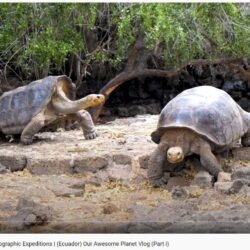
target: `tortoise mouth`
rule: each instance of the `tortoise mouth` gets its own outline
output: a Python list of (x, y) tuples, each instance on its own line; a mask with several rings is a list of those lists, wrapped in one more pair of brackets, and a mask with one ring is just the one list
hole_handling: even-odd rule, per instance
[(177, 158), (173, 158), (167, 157), (167, 159), (169, 162), (174, 164), (175, 163), (179, 163), (183, 161), (184, 160), (184, 156)]
[(182, 161), (183, 161), (184, 157), (183, 151), (181, 147), (177, 146), (176, 147), (172, 147), (168, 149), (167, 154), (167, 158), (170, 163), (178, 163)]

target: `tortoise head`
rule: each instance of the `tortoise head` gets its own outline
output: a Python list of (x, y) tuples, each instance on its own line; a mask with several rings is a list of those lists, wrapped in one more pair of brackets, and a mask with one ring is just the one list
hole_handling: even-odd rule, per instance
[(94, 106), (98, 106), (99, 105), (104, 104), (105, 100), (105, 96), (101, 94), (91, 94), (86, 97), (88, 97), (89, 105), (90, 107)]
[(174, 146), (176, 147), (170, 147), (167, 152), (167, 160), (171, 163), (177, 163), (181, 162), (184, 158), (184, 154), (182, 148), (178, 146)]

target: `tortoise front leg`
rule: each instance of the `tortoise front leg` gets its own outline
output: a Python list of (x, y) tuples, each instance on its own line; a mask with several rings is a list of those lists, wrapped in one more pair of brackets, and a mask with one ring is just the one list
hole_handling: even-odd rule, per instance
[(149, 160), (148, 175), (149, 180), (154, 187), (158, 187), (167, 182), (167, 180), (164, 176), (163, 173), (164, 175), (163, 167), (166, 156), (166, 154), (168, 147), (166, 144), (160, 143), (153, 153), (152, 154)]
[(33, 140), (33, 136), (45, 125), (45, 118), (43, 113), (39, 113), (39, 114), (32, 118), (32, 119), (26, 126), (23, 131), (21, 135), (21, 142), (27, 145), (32, 144)]
[(200, 147), (192, 148), (192, 152), (196, 153), (196, 154), (200, 155), (200, 160), (202, 167), (206, 170), (216, 178), (218, 177), (219, 172), (221, 172), (223, 171), (221, 166), (216, 157), (212, 152), (210, 144), (202, 140), (202, 141), (199, 146)]
[(92, 119), (91, 116), (88, 111), (84, 110), (80, 111), (79, 111), (74, 114), (72, 114), (68, 115), (68, 117), (77, 121), (78, 121), (83, 131), (83, 132), (85, 139), (94, 139), (99, 136), (99, 134), (96, 129), (95, 127)]

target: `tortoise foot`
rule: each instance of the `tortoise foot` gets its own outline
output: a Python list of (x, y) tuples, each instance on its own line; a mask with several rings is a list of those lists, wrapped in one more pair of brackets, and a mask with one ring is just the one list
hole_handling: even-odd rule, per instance
[(85, 132), (84, 136), (86, 140), (90, 140), (94, 139), (99, 136), (99, 133), (96, 131), (89, 133), (86, 134)]
[(150, 182), (153, 187), (159, 187), (167, 183), (168, 179), (168, 177), (164, 175), (165, 176), (160, 177), (162, 178), (156, 179), (151, 179)]
[(33, 143), (33, 139), (31, 138), (27, 138), (21, 137), (21, 142), (25, 145), (29, 145)]

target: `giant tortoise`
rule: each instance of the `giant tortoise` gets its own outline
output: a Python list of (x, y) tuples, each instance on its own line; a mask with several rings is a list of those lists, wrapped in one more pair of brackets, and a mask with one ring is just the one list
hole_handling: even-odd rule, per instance
[(86, 139), (93, 139), (98, 135), (90, 115), (85, 109), (94, 106), (104, 103), (105, 99), (103, 95), (99, 95), (92, 94), (73, 102), (70, 98), (74, 95), (75, 87), (70, 78), (64, 75), (61, 76), (49, 76), (43, 79), (32, 82), (26, 86), (20, 87), (4, 93), (0, 98), (0, 131), (6, 135), (10, 135), (21, 134), (21, 142), (28, 144), (32, 143), (34, 134), (38, 132), (43, 127), (56, 120), (58, 117), (67, 116), (71, 119), (77, 120), (82, 128), (84, 135)]
[(222, 168), (215, 155), (215, 154), (229, 149), (236, 142), (241, 138), (243, 146), (250, 146), (250, 113), (245, 111), (224, 91), (211, 86), (201, 86), (186, 90), (179, 94), (166, 105), (160, 114), (158, 123), (157, 130), (151, 134), (152, 140), (159, 145), (152, 154), (149, 161), (149, 166), (148, 175), (149, 179), (154, 186), (159, 186), (167, 181), (163, 174), (163, 165), (170, 169), (171, 165), (183, 161), (186, 156), (193, 154), (199, 155), (201, 165), (210, 173), (217, 178), (218, 175)]

